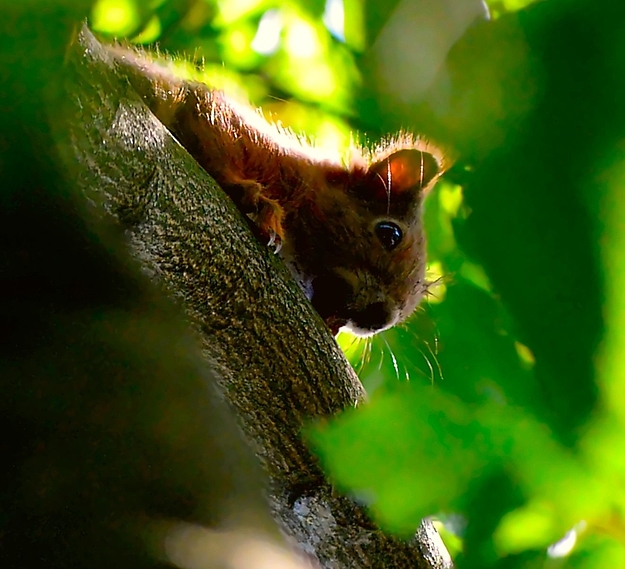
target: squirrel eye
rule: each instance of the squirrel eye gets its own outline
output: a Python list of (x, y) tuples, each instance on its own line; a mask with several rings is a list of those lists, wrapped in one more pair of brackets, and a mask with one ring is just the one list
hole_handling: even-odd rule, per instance
[(375, 233), (385, 249), (392, 250), (400, 243), (403, 237), (403, 233), (399, 226), (392, 222), (387, 221), (383, 221), (376, 224), (375, 229)]

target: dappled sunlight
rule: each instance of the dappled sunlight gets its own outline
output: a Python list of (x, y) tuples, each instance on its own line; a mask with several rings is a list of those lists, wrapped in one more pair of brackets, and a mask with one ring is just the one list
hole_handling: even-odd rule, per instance
[(345, 41), (345, 17), (343, 0), (326, 0), (325, 8), (323, 16), (323, 22), (332, 35), (341, 41)]
[(260, 54), (267, 56), (274, 54), (278, 49), (280, 44), (283, 21), (281, 12), (275, 9), (265, 11), (259, 22), (257, 31), (252, 41), (251, 46), (253, 50)]
[(219, 25), (226, 26), (245, 18), (261, 13), (269, 8), (273, 7), (276, 4), (270, 0), (216, 0), (217, 9), (217, 13), (215, 17), (215, 22)]
[(120, 35), (127, 34), (135, 30), (140, 22), (139, 13), (136, 0), (98, 0), (92, 9), (91, 22), (94, 30), (99, 32)]
[(158, 16), (153, 16), (148, 22), (143, 29), (138, 35), (133, 38), (133, 41), (138, 44), (147, 44), (151, 43), (155, 41), (161, 36), (162, 30), (162, 22)]
[(566, 533), (562, 539), (551, 545), (547, 550), (547, 555), (552, 558), (559, 558), (568, 556), (573, 550), (579, 538), (580, 534), (584, 532), (587, 526), (586, 522), (582, 521)]
[(293, 18), (289, 23), (287, 28), (285, 40), (285, 48), (292, 57), (299, 59), (310, 59), (321, 54), (323, 49), (319, 38), (313, 25), (305, 20), (297, 18)]

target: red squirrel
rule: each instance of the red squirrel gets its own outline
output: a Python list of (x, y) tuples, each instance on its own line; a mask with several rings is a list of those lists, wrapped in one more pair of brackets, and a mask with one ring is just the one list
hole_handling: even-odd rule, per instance
[(252, 219), (261, 235), (278, 250), (317, 311), (335, 335), (343, 326), (358, 335), (367, 336), (391, 327), (409, 317), (429, 287), (425, 277), (425, 238), (422, 219), (423, 199), (445, 169), (443, 155), (434, 145), (405, 134), (384, 142), (374, 152), (355, 148), (347, 165), (338, 157), (325, 155), (304, 140), (266, 120), (257, 112), (200, 83), (177, 78), (164, 64), (142, 52), (111, 44), (108, 49), (114, 60), (155, 115), (233, 200), (241, 211)]

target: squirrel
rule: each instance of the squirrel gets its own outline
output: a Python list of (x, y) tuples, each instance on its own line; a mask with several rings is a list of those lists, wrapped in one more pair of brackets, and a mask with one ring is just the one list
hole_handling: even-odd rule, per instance
[(325, 154), (302, 138), (267, 120), (258, 112), (201, 83), (177, 78), (164, 62), (146, 52), (116, 44), (109, 44), (107, 48), (117, 66), (160, 121), (253, 222), (258, 232), (281, 255), (316, 310), (335, 336), (342, 326), (359, 336), (368, 336), (389, 328), (406, 319), (416, 308), (429, 286), (425, 279), (426, 257), (422, 213), (424, 198), (445, 170), (443, 153), (433, 144), (408, 134), (401, 134), (383, 142), (373, 151), (353, 148), (347, 164), (339, 157)]

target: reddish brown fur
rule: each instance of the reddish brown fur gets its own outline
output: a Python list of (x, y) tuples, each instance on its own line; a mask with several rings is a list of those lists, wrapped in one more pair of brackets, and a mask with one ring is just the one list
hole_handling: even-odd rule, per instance
[[(406, 318), (415, 308), (425, 291), (425, 241), (421, 218), (423, 198), (443, 171), (442, 157), (436, 148), (406, 135), (390, 141), (374, 153), (364, 154), (355, 150), (348, 166), (335, 157), (324, 155), (293, 135), (266, 121), (253, 110), (235, 103), (203, 84), (182, 81), (143, 54), (111, 45), (110, 52), (155, 114), (245, 213), (253, 218), (262, 235), (282, 246), (282, 254), (320, 314), (335, 334), (345, 324), (364, 336), (387, 328)], [(382, 243), (376, 231), (380, 222), (399, 227), (404, 235), (401, 241), (392, 251)]]

